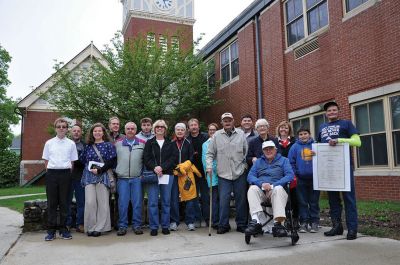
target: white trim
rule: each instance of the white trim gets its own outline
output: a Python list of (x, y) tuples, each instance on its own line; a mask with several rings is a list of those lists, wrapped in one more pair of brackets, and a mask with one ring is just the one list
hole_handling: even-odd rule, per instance
[(226, 82), (221, 85), (220, 84), (220, 89), (222, 89), (229, 86), (233, 83), (237, 81), (239, 81), (239, 75), (237, 75), (237, 76), (230, 80)]
[(377, 97), (388, 95), (393, 93), (400, 92), (400, 82), (396, 82), (391, 84), (380, 87), (363, 92), (352, 95), (348, 97), (349, 104), (351, 104), (359, 102)]
[(396, 176), (400, 177), (400, 170), (380, 169), (382, 170), (370, 169), (356, 169), (354, 172), (354, 176)]
[(369, 8), (382, 1), (383, 0), (370, 0), (360, 5), (352, 10), (348, 12), (346, 12), (346, 0), (342, 0), (343, 6), (343, 14), (342, 22), (344, 22), (348, 20)]
[(322, 111), (323, 111), (323, 107), (324, 103), (320, 103), (322, 104), (315, 105), (302, 109), (294, 111), (288, 113), (288, 119), (290, 120), (304, 116), (316, 113)]
[[(91, 43), (83, 50), (71, 60), (60, 69), (64, 70), (71, 71), (78, 67), (79, 65), (89, 57), (93, 57), (97, 59), (102, 65), (106, 67), (108, 66), (107, 61), (103, 60), (103, 56), (100, 51), (96, 47), (96, 46)], [(40, 95), (47, 92), (50, 88), (54, 86), (56, 82), (56, 73), (54, 73), (44, 82), (35, 89), (23, 99), (18, 103), (18, 108), (29, 108), (33, 104), (39, 99)]]
[(172, 16), (172, 15), (148, 13), (148, 12), (134, 10), (130, 10), (125, 21), (122, 29), (122, 33), (125, 34), (128, 26), (132, 18), (139, 18), (158, 21), (168, 22), (193, 26), (196, 20), (194, 19), (178, 17)]

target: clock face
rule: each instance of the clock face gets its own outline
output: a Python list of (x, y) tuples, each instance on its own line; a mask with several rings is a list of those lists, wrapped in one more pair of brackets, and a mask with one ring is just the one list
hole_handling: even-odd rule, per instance
[(166, 10), (170, 10), (171, 9), (173, 4), (173, 0), (154, 0), (155, 6), (161, 10), (166, 11)]

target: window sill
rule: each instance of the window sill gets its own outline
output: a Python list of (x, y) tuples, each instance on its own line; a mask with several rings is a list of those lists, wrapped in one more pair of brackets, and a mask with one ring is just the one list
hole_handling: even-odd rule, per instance
[(305, 38), (295, 43), (288, 47), (287, 48), (285, 51), (285, 55), (286, 54), (293, 51), (294, 50), (298, 47), (304, 44), (313, 39), (319, 35), (323, 34), (324, 33), (329, 30), (329, 24), (324, 27), (316, 31), (309, 35)]
[(350, 11), (344, 14), (343, 19), (342, 17), (342, 22), (344, 22), (359, 14), (360, 13), (373, 6), (377, 3), (383, 1), (381, 0), (371, 0), (364, 3)]
[(354, 175), (357, 176), (400, 176), (400, 169), (398, 168), (393, 170), (387, 169), (374, 169), (370, 168), (372, 169), (357, 169), (354, 171)]
[(221, 83), (220, 89), (222, 89), (228, 86), (229, 86), (233, 83), (239, 80), (239, 75), (234, 78), (222, 84)]

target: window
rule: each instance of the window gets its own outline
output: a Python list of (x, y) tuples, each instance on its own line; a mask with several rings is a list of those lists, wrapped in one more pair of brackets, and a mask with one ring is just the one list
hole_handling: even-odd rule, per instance
[(163, 54), (165, 55), (167, 52), (168, 48), (167, 41), (167, 37), (162, 35), (159, 35), (159, 44)]
[(359, 6), (368, 1), (370, 0), (345, 0), (345, 3), (346, 13), (349, 12)]
[(357, 168), (382, 167), (391, 169), (400, 166), (400, 94), (397, 95), (391, 95), (359, 104), (353, 106), (355, 124), (359, 132), (362, 143), (361, 147), (357, 149)]
[(304, 116), (291, 120), (293, 129), (293, 132), (297, 138), (297, 131), (300, 127), (304, 127), (309, 129), (313, 138), (316, 140), (317, 139), (320, 125), (324, 123), (326, 120), (325, 113), (317, 113), (312, 115)]
[(289, 0), (285, 2), (286, 25), (287, 39), (288, 47), (295, 43), (322, 28), (328, 25), (328, 15), (327, 0)]
[(176, 51), (174, 52), (179, 52), (180, 48), (180, 45), (179, 38), (175, 36), (172, 36), (171, 39), (171, 46), (172, 50)]
[(238, 48), (238, 44), (236, 40), (220, 53), (221, 69), (221, 83), (223, 84), (229, 81), (239, 75), (239, 65)]
[(153, 47), (153, 46), (155, 43), (155, 34), (153, 33), (148, 33), (147, 36), (146, 41), (147, 39), (147, 48), (148, 50)]
[(207, 83), (209, 88), (214, 89), (216, 85), (215, 70), (215, 59), (211, 59), (206, 63), (207, 65)]

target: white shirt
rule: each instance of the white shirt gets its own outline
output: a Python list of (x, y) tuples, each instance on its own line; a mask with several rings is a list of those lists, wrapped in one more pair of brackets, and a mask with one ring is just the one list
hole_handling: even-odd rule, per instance
[(56, 136), (46, 142), (44, 148), (42, 158), (48, 161), (47, 169), (68, 169), (72, 167), (72, 161), (78, 160), (78, 155), (75, 143), (71, 140), (65, 137), (61, 139)]
[(164, 139), (162, 140), (156, 140), (158, 143), (160, 147), (160, 149), (161, 149), (165, 141)]

